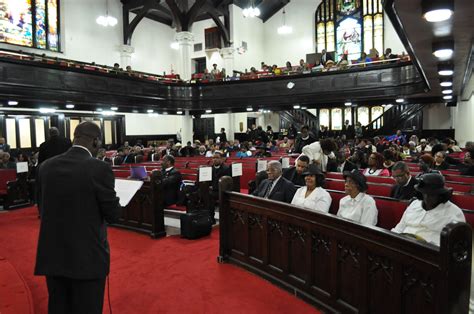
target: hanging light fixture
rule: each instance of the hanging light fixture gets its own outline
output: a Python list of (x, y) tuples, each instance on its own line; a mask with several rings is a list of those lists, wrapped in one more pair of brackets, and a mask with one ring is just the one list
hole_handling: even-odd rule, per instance
[(104, 17), (103, 15), (99, 16), (96, 20), (97, 24), (107, 27), (109, 26), (114, 27), (118, 22), (116, 18), (110, 15), (109, 14), (109, 5), (108, 0), (106, 0), (106, 14)]
[(280, 26), (277, 30), (278, 34), (283, 35), (291, 34), (292, 32), (292, 27), (287, 25), (286, 24), (286, 14), (285, 9), (283, 9), (282, 16), (282, 26)]
[(438, 41), (433, 43), (432, 46), (433, 55), (441, 60), (445, 60), (451, 58), (454, 52), (454, 44), (453, 40), (444, 40), (442, 41)]
[(255, 6), (253, 0), (250, 0), (250, 6), (244, 9), (243, 12), (242, 11), (244, 17), (249, 17), (251, 18), (260, 16), (260, 9)]
[(454, 0), (422, 0), (422, 13), (424, 18), (429, 22), (439, 22), (447, 20), (451, 17), (454, 12)]

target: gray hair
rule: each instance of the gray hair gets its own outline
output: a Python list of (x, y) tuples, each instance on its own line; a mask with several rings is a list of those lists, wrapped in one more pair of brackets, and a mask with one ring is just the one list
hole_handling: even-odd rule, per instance
[(269, 162), (268, 161), (267, 167), (270, 169), (276, 170), (280, 175), (282, 172), (282, 165), (279, 161), (273, 160)]
[(399, 161), (394, 164), (392, 168), (392, 172), (397, 170), (401, 170), (408, 173), (409, 172), (409, 168), (407, 164), (405, 162)]

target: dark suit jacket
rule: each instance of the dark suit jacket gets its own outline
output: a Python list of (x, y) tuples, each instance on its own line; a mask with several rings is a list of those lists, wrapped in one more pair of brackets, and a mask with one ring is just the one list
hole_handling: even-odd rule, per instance
[(222, 164), (219, 168), (212, 167), (212, 185), (213, 191), (218, 191), (218, 187), (219, 179), (224, 176), (231, 176), (231, 168), (227, 165)]
[(77, 279), (96, 279), (105, 278), (109, 272), (109, 264), (110, 258), (107, 237), (106, 222), (115, 222), (120, 216), (121, 209), (114, 188), (114, 175), (109, 165), (95, 158), (91, 157), (87, 151), (79, 147), (73, 147), (65, 153), (47, 160), (39, 167), (37, 179), (37, 192), (38, 204), (41, 214), (41, 223), (37, 251), (35, 275), (59, 276)]
[[(296, 191), (296, 188), (293, 183), (288, 180), (282, 176), (281, 177), (273, 188), (268, 198), (273, 200), (282, 202), (291, 203), (291, 202)], [(268, 186), (270, 183), (270, 179), (266, 179), (261, 182), (256, 191), (253, 192), (253, 195), (261, 197), (264, 197)]]
[(410, 181), (407, 186), (401, 186), (397, 184), (395, 184), (392, 188), (390, 197), (402, 200), (409, 200), (415, 197), (417, 197), (417, 193), (419, 193), (415, 190), (414, 186), (418, 183), (416, 178), (412, 176)]
[(177, 203), (180, 186), (182, 181), (182, 177), (181, 173), (174, 168), (173, 167), (170, 171), (162, 170), (163, 184), (164, 201), (164, 205), (167, 206)]
[(296, 170), (296, 167), (290, 167), (292, 168), (285, 169), (283, 172), (283, 177), (287, 179), (293, 183), (294, 184), (300, 186), (305, 186), (306, 182), (305, 184), (304, 176), (298, 174)]
[(41, 163), (50, 158), (61, 154), (67, 151), (72, 145), (70, 140), (64, 137), (60, 136), (52, 136), (46, 141), (41, 144), (39, 148), (38, 163)]

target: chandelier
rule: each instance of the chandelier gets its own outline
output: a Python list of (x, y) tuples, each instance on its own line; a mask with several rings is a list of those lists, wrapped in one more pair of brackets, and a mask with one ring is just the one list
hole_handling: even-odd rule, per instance
[(283, 35), (291, 34), (292, 32), (292, 28), (293, 27), (286, 25), (286, 14), (284, 9), (283, 8), (282, 22), (282, 26), (280, 26), (277, 30), (278, 34)]
[(242, 11), (244, 17), (249, 17), (251, 18), (260, 16), (260, 9), (259, 9), (254, 5), (254, 1), (252, 0), (250, 2), (250, 6), (244, 9), (243, 12)]
[(110, 15), (109, 14), (109, 5), (108, 0), (106, 0), (106, 14), (104, 17), (103, 15), (99, 16), (96, 20), (97, 24), (107, 27), (109, 26), (114, 27), (118, 22), (116, 18)]

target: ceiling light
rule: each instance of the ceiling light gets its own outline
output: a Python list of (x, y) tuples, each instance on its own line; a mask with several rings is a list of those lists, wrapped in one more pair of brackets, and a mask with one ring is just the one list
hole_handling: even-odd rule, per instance
[(108, 0), (106, 0), (106, 14), (104, 17), (103, 15), (99, 16), (96, 20), (96, 23), (105, 27), (109, 26), (114, 27), (118, 22), (118, 20), (114, 17), (110, 15), (109, 14), (109, 7)]
[(254, 1), (252, 0), (250, 2), (250, 6), (246, 8), (242, 11), (244, 17), (249, 17), (251, 18), (260, 16), (260, 10), (254, 5)]
[(438, 58), (441, 59), (448, 59), (452, 57), (454, 50), (454, 44), (453, 40), (446, 40), (442, 41), (434, 42), (432, 46), (433, 55)]
[(440, 83), (441, 86), (444, 87), (451, 87), (453, 85), (452, 81), (448, 80), (442, 80)]
[(444, 89), (446, 90), (442, 90), (442, 94), (452, 94), (453, 92), (453, 90), (451, 89)]
[(100, 108), (97, 108), (96, 112), (97, 111), (100, 112), (104, 109)]
[(450, 18), (454, 11), (454, 0), (422, 0), (422, 13), (424, 18), (429, 22), (439, 22), (444, 21)]
[(177, 114), (180, 115), (184, 112), (182, 111), (177, 111)]
[(300, 109), (300, 105), (294, 105), (293, 108), (296, 109)]
[(444, 98), (442, 99), (449, 100), (450, 100), (454, 97), (451, 95), (446, 95), (442, 97)]
[(66, 104), (66, 108), (68, 109), (72, 109), (76, 106), (73, 104)]
[(8, 101), (8, 105), (10, 106), (14, 106), (18, 105), (18, 101)]
[(292, 32), (292, 27), (287, 25), (286, 24), (286, 14), (285, 9), (283, 9), (282, 16), (282, 26), (281, 26), (277, 29), (277, 33), (281, 35), (285, 35), (293, 33)]
[(171, 48), (175, 50), (179, 50), (179, 43), (176, 41), (175, 41), (171, 43), (170, 46)]
[(115, 111), (119, 110), (118, 109), (118, 107), (111, 107), (110, 110)]
[(254, 110), (253, 109), (252, 107), (247, 107), (246, 110), (250, 112)]
[(397, 98), (396, 101), (398, 103), (403, 103), (405, 100), (402, 98)]
[(445, 65), (440, 64), (439, 66), (438, 64), (438, 74), (442, 76), (448, 76), (453, 75), (454, 71), (453, 70), (453, 66), (448, 64), (443, 64)]
[(345, 104), (343, 105), (347, 106), (351, 106), (352, 104), (352, 102), (345, 102)]
[(41, 108), (39, 109), (40, 113), (46, 114), (49, 113), (55, 113), (56, 111), (55, 109), (51, 108)]
[(212, 110), (210, 109), (205, 110), (206, 113), (212, 113)]
[(301, 107), (301, 109), (306, 110), (307, 108), (308, 107), (305, 106)]
[(155, 111), (153, 109), (149, 109), (148, 108), (147, 113), (152, 113)]
[(105, 116), (112, 116), (116, 114), (114, 111), (103, 111), (101, 114)]

